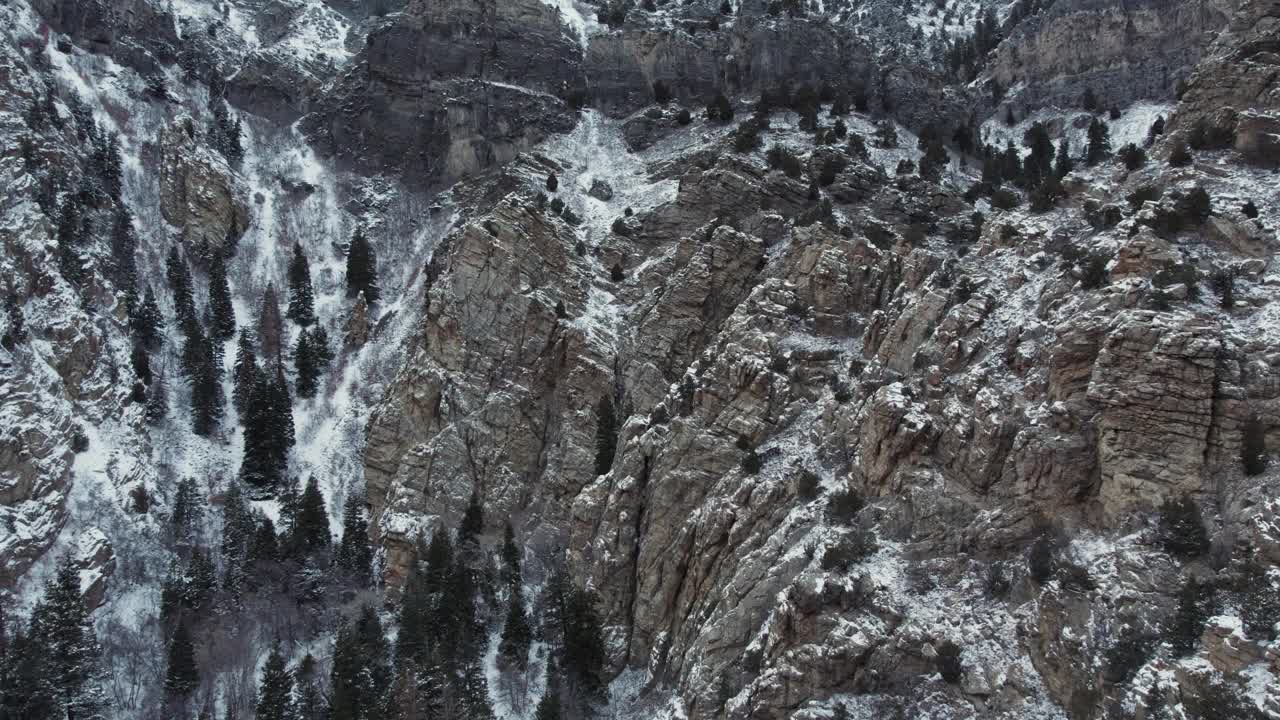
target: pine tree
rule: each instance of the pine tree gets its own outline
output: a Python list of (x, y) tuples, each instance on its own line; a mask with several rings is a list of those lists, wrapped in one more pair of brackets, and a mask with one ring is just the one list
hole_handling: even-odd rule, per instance
[(253, 562), (275, 563), (279, 561), (280, 557), (278, 538), (274, 523), (267, 516), (257, 517), (257, 523), (253, 538), (248, 554), (248, 559)]
[(334, 650), (331, 685), (330, 720), (371, 720), (382, 717), (387, 691), (391, 686), (392, 676), (384, 632), (373, 607), (365, 605), (355, 623), (339, 628)]
[(1159, 539), (1162, 546), (1169, 552), (1179, 557), (1188, 558), (1198, 557), (1208, 552), (1210, 543), (1198, 506), (1190, 496), (1185, 494), (1180, 497), (1166, 500), (1160, 508), (1159, 519)]
[(175, 538), (179, 540), (190, 540), (196, 532), (203, 515), (203, 502), (194, 478), (187, 477), (179, 481), (176, 489), (170, 523)]
[(517, 588), (512, 594), (509, 604), (507, 617), (502, 631), (499, 652), (511, 663), (519, 667), (524, 667), (527, 661), (527, 657), (532, 638), (532, 633), (524, 607), (523, 601)]
[(1108, 124), (1094, 117), (1088, 128), (1088, 143), (1086, 151), (1086, 163), (1091, 166), (1095, 165), (1104, 160), (1112, 154)]
[(515, 542), (514, 532), (510, 522), (506, 522), (504, 530), (504, 539), (501, 554), (504, 566), (504, 572), (508, 585), (513, 591), (517, 591), (521, 582), (520, 551)]
[(376, 305), (380, 299), (380, 289), (378, 283), (376, 256), (361, 227), (357, 227), (350, 242), (347, 254), (346, 273), (347, 294), (349, 298), (354, 298), (363, 293), (366, 300), (370, 305)]
[(277, 640), (273, 645), (265, 665), (259, 688), (258, 699), (256, 707), (256, 720), (295, 720), (296, 716), (293, 696), (294, 680), (292, 673), (288, 670), (285, 658), (281, 652), (280, 644)]
[(300, 332), (293, 353), (296, 378), (296, 391), (299, 398), (311, 398), (315, 396), (317, 391), (320, 372), (315, 351), (312, 345), (312, 335), (305, 330)]
[(273, 363), (278, 366), (281, 362), (283, 321), (280, 314), (278, 297), (273, 283), (270, 283), (264, 292), (258, 319), (257, 338), (259, 345), (261, 365), (265, 368), (270, 368)]
[(145, 418), (149, 424), (156, 425), (168, 414), (168, 401), (164, 378), (157, 374), (148, 389), (148, 395), (145, 410)]
[(44, 646), (46, 662), (39, 668), (49, 685), (61, 715), (68, 718), (91, 717), (107, 703), (102, 684), (102, 673), (99, 666), (101, 651), (95, 636), (91, 620), (81, 595), (80, 574), (69, 556), (64, 556), (58, 564), (55, 578), (45, 587), (45, 596), (32, 613), (30, 637)]
[(5, 308), (8, 326), (5, 336), (10, 346), (24, 344), (28, 338), (23, 312), (15, 294), (9, 294), (5, 299)]
[(338, 565), (348, 573), (357, 587), (368, 587), (371, 583), (370, 574), (372, 563), (372, 549), (369, 543), (368, 532), (368, 524), (363, 507), (365, 499), (360, 495), (351, 495), (346, 500), (343, 513), (343, 535), (335, 559)]
[(211, 436), (218, 428), (223, 413), (224, 403), (222, 383), (222, 366), (212, 339), (206, 337), (197, 325), (196, 332), (189, 336), (184, 347), (184, 364), (189, 374), (192, 395), (193, 431), (196, 435)]
[(199, 685), (199, 670), (196, 663), (194, 649), (186, 624), (180, 621), (169, 646), (164, 686), (167, 693), (172, 696), (186, 696)]
[(275, 381), (261, 368), (256, 374), (252, 390), (249, 395), (243, 436), (244, 450), (240, 478), (258, 492), (270, 494), (278, 488), (286, 466), (290, 444), (282, 420), (282, 413), (291, 412), (289, 408), (281, 408)]
[(299, 509), (291, 537), (305, 555), (329, 547), (330, 537), (328, 516), (323, 496), (318, 488), (318, 484), (314, 476), (310, 476), (301, 497)]
[(225, 261), (221, 252), (215, 252), (210, 261), (209, 276), (208, 300), (212, 321), (209, 332), (216, 340), (221, 341), (234, 337), (236, 326), (235, 315), (226, 273)]
[(566, 680), (572, 695), (584, 704), (599, 698), (603, 688), (603, 670), (606, 665), (600, 620), (595, 608), (595, 597), (590, 592), (570, 587), (564, 602), (562, 623), (564, 640), (563, 663)]
[(161, 328), (163, 324), (163, 317), (152, 290), (148, 287), (145, 293), (145, 298), (140, 308), (130, 317), (131, 330), (136, 341), (145, 349), (153, 351), (159, 347), (161, 338)]
[(1074, 163), (1070, 155), (1069, 139), (1064, 134), (1059, 143), (1057, 150), (1054, 167), (1054, 173), (1059, 180), (1063, 178), (1073, 170)]
[(242, 329), (239, 335), (233, 373), (233, 403), (242, 424), (246, 421), (250, 398), (258, 372), (257, 361), (248, 331)]
[(596, 406), (597, 428), (595, 442), (595, 471), (597, 475), (603, 475), (608, 473), (612, 467), (616, 450), (618, 421), (615, 411), (612, 397), (606, 394), (600, 398)]
[(404, 583), (398, 617), (398, 630), (395, 652), (397, 665), (402, 668), (414, 663), (421, 665), (426, 663), (428, 647), (427, 637), (432, 608), (432, 600), (427, 575), (424, 569), (428, 556), (428, 550), (419, 535), (415, 544), (415, 551)]
[(88, 219), (78, 197), (70, 196), (65, 199), (60, 209), (55, 237), (59, 270), (65, 279), (74, 284), (80, 284), (86, 280), (86, 267), (81, 251), (82, 246), (87, 242), (89, 233)]
[(314, 354), (318, 370), (322, 374), (327, 372), (335, 356), (329, 341), (328, 333), (323, 326), (317, 324), (311, 331), (311, 348)]
[(1176, 656), (1180, 657), (1192, 653), (1198, 644), (1205, 625), (1216, 609), (1215, 596), (1215, 589), (1212, 584), (1201, 583), (1193, 576), (1188, 578), (1179, 594), (1179, 605), (1168, 631), (1168, 637)]
[(560, 689), (557, 674), (558, 672), (553, 663), (549, 663), (547, 670), (547, 684), (543, 694), (536, 708), (534, 720), (563, 720), (560, 701)]
[(327, 720), (328, 715), (326, 703), (316, 676), (315, 659), (309, 652), (301, 661), (297, 675), (298, 695), (298, 701), (296, 705), (296, 714), (297, 720)]
[[(111, 255), (110, 262), (111, 278), (121, 292), (129, 295), (134, 292), (136, 281), (136, 257), (137, 239), (134, 231), (132, 215), (124, 203), (117, 203), (113, 219), (111, 242)], [(136, 308), (129, 307), (132, 313)]]
[(288, 269), (289, 291), (289, 299), (286, 317), (304, 327), (311, 326), (316, 320), (314, 309), (314, 296), (308, 260), (300, 244), (295, 242), (293, 249), (293, 253)]
[(166, 263), (166, 273), (169, 287), (173, 297), (175, 313), (180, 329), (186, 336), (190, 337), (198, 332), (199, 324), (196, 313), (191, 275), (186, 263), (179, 254), (177, 247), (173, 246), (170, 250)]

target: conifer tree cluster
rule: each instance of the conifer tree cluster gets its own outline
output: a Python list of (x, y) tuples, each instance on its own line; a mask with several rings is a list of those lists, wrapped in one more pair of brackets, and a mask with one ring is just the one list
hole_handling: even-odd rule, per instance
[(225, 100), (225, 82), (220, 73), (215, 69), (208, 80), (209, 98), (209, 107), (213, 120), (207, 134), (210, 143), (227, 161), (232, 168), (239, 169), (242, 163), (244, 154), (242, 142), (242, 125), (239, 117), (232, 119), (229, 114)]
[[(255, 494), (272, 495), (279, 489), (288, 465), (288, 455), (295, 442), (291, 395), (282, 368), (277, 363), (274, 367), (259, 367), (254, 369), (252, 385), (245, 390), (244, 413), (244, 452), (240, 475), (241, 479), (252, 488)], [(247, 356), (243, 367), (247, 368), (251, 365)]]
[(94, 717), (107, 706), (104, 669), (101, 663), (101, 651), (81, 593), (79, 570), (67, 556), (59, 561), (54, 578), (44, 587), (44, 595), (35, 608), (25, 629), (0, 610), (0, 717), (30, 720), (57, 720)]

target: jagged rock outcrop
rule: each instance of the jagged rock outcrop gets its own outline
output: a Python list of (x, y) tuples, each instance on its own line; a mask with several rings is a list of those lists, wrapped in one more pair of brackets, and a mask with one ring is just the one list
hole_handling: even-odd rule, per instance
[(1016, 26), (1008, 39), (997, 48), (985, 74), (1001, 88), (1017, 91), (997, 101), (984, 101), (983, 106), (998, 109), (1010, 104), (1019, 118), (1029, 111), (1043, 106), (1079, 107), (1083, 93), (1091, 89), (1104, 109), (1113, 105), (1122, 106), (1139, 99), (1167, 99), (1175, 96), (1179, 82), (1186, 79), (1226, 21), (1229, 9), (1208, 3), (1173, 0), (1149, 0), (1121, 5), (1097, 0), (1074, 0), (1055, 3)]
[(473, 0), (423, 1), (412, 2), (389, 22), (371, 30), (366, 43), (304, 120), (304, 127), (316, 145), (345, 165), (374, 173), (394, 169), (411, 181), (436, 187), (506, 162), (552, 133), (570, 131), (576, 117), (565, 101), (582, 88), (581, 49), (567, 36), (553, 9), (539, 0), (517, 0), (494, 3)]
[(159, 181), (160, 185), (160, 208), (166, 220), (180, 228), (184, 242), (193, 253), (206, 258), (209, 252), (233, 247), (248, 226), (247, 192), (224, 158), (201, 142), (199, 133), (193, 120), (187, 116), (170, 123), (160, 139)]

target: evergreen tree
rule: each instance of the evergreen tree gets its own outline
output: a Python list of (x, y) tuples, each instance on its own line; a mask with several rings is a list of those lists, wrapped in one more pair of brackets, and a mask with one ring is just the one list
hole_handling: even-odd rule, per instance
[(279, 486), (286, 466), (290, 444), (282, 417), (282, 413), (291, 413), (291, 409), (280, 407), (276, 383), (265, 371), (258, 369), (248, 401), (243, 437), (244, 449), (240, 478), (258, 492), (273, 493)]
[(81, 250), (88, 240), (89, 234), (89, 220), (78, 197), (72, 196), (66, 198), (60, 208), (55, 237), (59, 270), (65, 279), (74, 284), (80, 284), (86, 280), (86, 266)]
[(220, 252), (215, 252), (210, 260), (209, 275), (208, 300), (212, 321), (209, 332), (218, 342), (234, 337), (236, 326), (235, 315), (226, 273), (225, 260)]
[(257, 338), (259, 345), (261, 363), (264, 368), (271, 369), (272, 364), (279, 366), (281, 362), (283, 321), (280, 314), (278, 297), (273, 283), (269, 283), (264, 292), (258, 319)]
[(292, 401), (282, 367), (277, 364), (275, 379), (272, 389), (275, 411), (275, 422), (279, 428), (280, 436), (283, 440), (285, 451), (293, 447), (296, 441), (292, 409)]
[(326, 703), (316, 676), (316, 660), (309, 652), (301, 661), (297, 675), (298, 699), (296, 706), (296, 714), (297, 720), (327, 720), (328, 715)]
[(257, 517), (257, 523), (253, 538), (248, 554), (248, 559), (253, 562), (273, 563), (278, 562), (280, 558), (278, 538), (274, 523), (266, 516)]
[(380, 299), (380, 289), (378, 283), (376, 258), (373, 250), (362, 228), (357, 227), (350, 242), (347, 254), (346, 273), (347, 296), (353, 298), (362, 294), (370, 305), (376, 305)]
[(425, 665), (428, 654), (428, 628), (432, 613), (432, 599), (427, 574), (423, 569), (429, 555), (420, 535), (415, 544), (415, 551), (404, 583), (398, 617), (398, 631), (395, 652), (397, 665), (402, 668), (415, 664)]
[(1086, 151), (1086, 163), (1092, 166), (1104, 160), (1112, 154), (1108, 124), (1094, 117), (1088, 128), (1088, 143)]
[(343, 534), (335, 559), (338, 565), (348, 573), (357, 587), (368, 587), (371, 583), (370, 573), (373, 557), (368, 535), (369, 529), (363, 506), (364, 498), (358, 494), (347, 497), (343, 513)]
[(1024, 143), (1030, 150), (1023, 164), (1024, 172), (1028, 186), (1034, 188), (1039, 186), (1053, 171), (1054, 149), (1047, 130), (1041, 122), (1034, 122), (1024, 135)]
[(507, 584), (514, 592), (518, 591), (521, 582), (520, 551), (515, 541), (514, 532), (510, 522), (506, 522), (504, 530), (504, 539), (501, 552)]
[(209, 436), (217, 430), (223, 413), (224, 403), (222, 383), (222, 365), (212, 339), (206, 337), (197, 324), (196, 332), (188, 337), (184, 349), (184, 364), (189, 374), (191, 389), (193, 432), (198, 435)]
[(55, 576), (45, 588), (44, 598), (34, 609), (30, 625), (30, 638), (42, 645), (45, 662), (39, 668), (50, 689), (60, 716), (68, 718), (91, 717), (107, 704), (102, 684), (102, 673), (99, 666), (101, 651), (94, 633), (93, 626), (81, 594), (80, 574), (69, 556), (64, 556), (58, 564)]
[(604, 686), (603, 674), (606, 663), (600, 620), (595, 608), (595, 596), (587, 591), (571, 588), (564, 603), (563, 632), (564, 641), (563, 660), (566, 680), (572, 695), (584, 703), (591, 703), (599, 698)]
[(256, 707), (256, 720), (295, 720), (296, 716), (293, 696), (294, 680), (292, 673), (288, 670), (285, 658), (281, 652), (280, 644), (277, 640), (273, 645), (265, 665), (259, 688), (258, 699)]
[(1214, 585), (1201, 583), (1193, 576), (1188, 578), (1179, 594), (1179, 605), (1168, 631), (1168, 638), (1176, 656), (1181, 657), (1193, 652), (1198, 644), (1205, 625), (1216, 610)]
[(23, 312), (15, 294), (9, 294), (5, 299), (5, 309), (8, 322), (8, 328), (5, 334), (9, 346), (24, 344), (28, 338)]
[(310, 476), (301, 497), (299, 509), (293, 529), (292, 538), (302, 553), (307, 554), (328, 548), (330, 539), (328, 515), (323, 496), (318, 488), (318, 484), (314, 476)]
[(186, 696), (198, 686), (200, 678), (195, 658), (194, 647), (185, 622), (180, 622), (169, 645), (164, 687), (167, 693), (172, 696)]
[(1023, 176), (1023, 172), (1021, 158), (1012, 141), (1008, 141), (1005, 149), (1002, 154), (1001, 173), (1002, 177), (1007, 181), (1015, 183), (1021, 183)]
[(241, 422), (246, 423), (250, 399), (259, 370), (256, 358), (248, 332), (242, 329), (239, 335), (233, 373), (233, 403)]
[(1188, 558), (1198, 557), (1208, 552), (1210, 543), (1197, 504), (1190, 496), (1185, 494), (1180, 497), (1166, 500), (1160, 508), (1158, 533), (1161, 545), (1169, 552), (1179, 557)]
[(310, 343), (320, 375), (327, 372), (334, 358), (334, 352), (330, 344), (328, 334), (324, 327), (318, 324), (311, 330), (311, 339)]
[(152, 425), (158, 424), (168, 414), (168, 401), (163, 376), (157, 374), (149, 387), (145, 411), (145, 419)]
[(112, 132), (104, 131), (100, 129), (95, 138), (91, 160), (93, 168), (99, 179), (103, 189), (109, 197), (117, 200), (121, 197), (122, 181), (122, 167), (118, 137)]
[(603, 475), (608, 473), (612, 466), (616, 450), (618, 423), (612, 397), (606, 394), (599, 399), (596, 409), (597, 428), (595, 442), (596, 449), (595, 462), (595, 471), (597, 475)]
[(314, 309), (314, 296), (308, 260), (300, 244), (295, 242), (293, 249), (293, 253), (288, 269), (289, 291), (289, 299), (286, 317), (304, 327), (311, 326), (316, 320)]
[(187, 264), (180, 256), (176, 245), (170, 249), (166, 264), (166, 275), (174, 303), (175, 313), (181, 331), (189, 337), (197, 333), (199, 327), (194, 300), (192, 279)]
[(509, 604), (508, 612), (501, 636), (499, 651), (510, 663), (523, 668), (527, 661), (527, 657), (532, 638), (532, 633), (524, 607), (523, 601), (517, 588), (512, 594)]
[(312, 345), (312, 334), (304, 330), (299, 333), (293, 354), (296, 377), (296, 391), (299, 398), (312, 398), (317, 394), (320, 371), (317, 355)]
[(190, 540), (197, 531), (203, 515), (203, 502), (194, 478), (187, 477), (179, 481), (177, 486), (170, 520), (170, 524), (175, 538), (182, 541)]
[(534, 720), (563, 720), (560, 701), (560, 691), (556, 668), (553, 663), (549, 663), (547, 670), (547, 683), (546, 688), (536, 708)]
[(1072, 171), (1074, 167), (1074, 163), (1070, 155), (1069, 141), (1065, 133), (1059, 143), (1055, 160), (1054, 169), (1054, 173), (1059, 180), (1063, 178)]
[[(120, 291), (128, 297), (134, 295), (137, 275), (136, 264), (137, 237), (133, 227), (133, 218), (126, 205), (118, 202), (113, 217), (110, 266), (112, 280)], [(134, 312), (137, 308), (129, 307), (130, 313)]]
[(152, 290), (148, 287), (145, 293), (145, 298), (141, 306), (130, 318), (130, 323), (134, 338), (146, 350), (153, 351), (159, 347), (161, 338), (161, 329), (163, 322), (163, 317)]
[(330, 720), (374, 720), (382, 717), (392, 676), (384, 632), (374, 609), (366, 604), (355, 623), (346, 625), (339, 629), (335, 646), (331, 679)]
[(1165, 120), (1162, 115), (1157, 117), (1150, 127), (1145, 142), (1145, 146), (1149, 148), (1154, 145), (1156, 138), (1163, 134), (1165, 129)]

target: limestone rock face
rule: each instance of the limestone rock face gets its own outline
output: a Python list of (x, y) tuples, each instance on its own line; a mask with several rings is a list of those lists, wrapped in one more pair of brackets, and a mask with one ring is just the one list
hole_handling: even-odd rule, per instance
[(317, 146), (347, 166), (377, 172), (391, 167), (410, 180), (435, 187), (468, 175), (506, 162), (549, 134), (571, 130), (576, 119), (564, 100), (581, 87), (581, 49), (568, 37), (553, 8), (537, 0), (491, 3), (474, 0), (423, 1), (409, 3), (404, 12), (370, 31), (365, 45), (315, 105), (315, 111), (304, 120), (304, 127)]
[(1063, 108), (1079, 107), (1082, 94), (1090, 88), (1104, 105), (1123, 105), (1140, 98), (1171, 98), (1175, 93), (1178, 80), (1187, 78), (1226, 20), (1224, 9), (1211, 4), (1178, 0), (1152, 0), (1122, 5), (1093, 0), (1077, 0), (1057, 4), (1016, 27), (1009, 40), (998, 47), (989, 74), (1003, 89), (1021, 85), (1016, 96), (1008, 99), (1015, 107), (1053, 105)]
[(198, 141), (191, 118), (181, 118), (169, 125), (160, 140), (160, 207), (165, 219), (181, 229), (183, 240), (190, 250), (202, 257), (229, 244), (232, 249), (248, 225), (247, 192), (224, 159), (217, 153)]
[(1232, 11), (1224, 29), (1207, 50), (1205, 60), (1188, 80), (1186, 92), (1169, 125), (1171, 130), (1186, 129), (1203, 119), (1211, 119), (1225, 109), (1234, 111), (1232, 121), (1224, 130), (1235, 133), (1235, 146), (1246, 161), (1267, 165), (1280, 164), (1280, 155), (1275, 134), (1280, 117), (1280, 83), (1277, 79), (1277, 69), (1280, 65), (1280, 49), (1274, 40), (1280, 24), (1280, 5), (1272, 0), (1242, 0), (1232, 4)]

